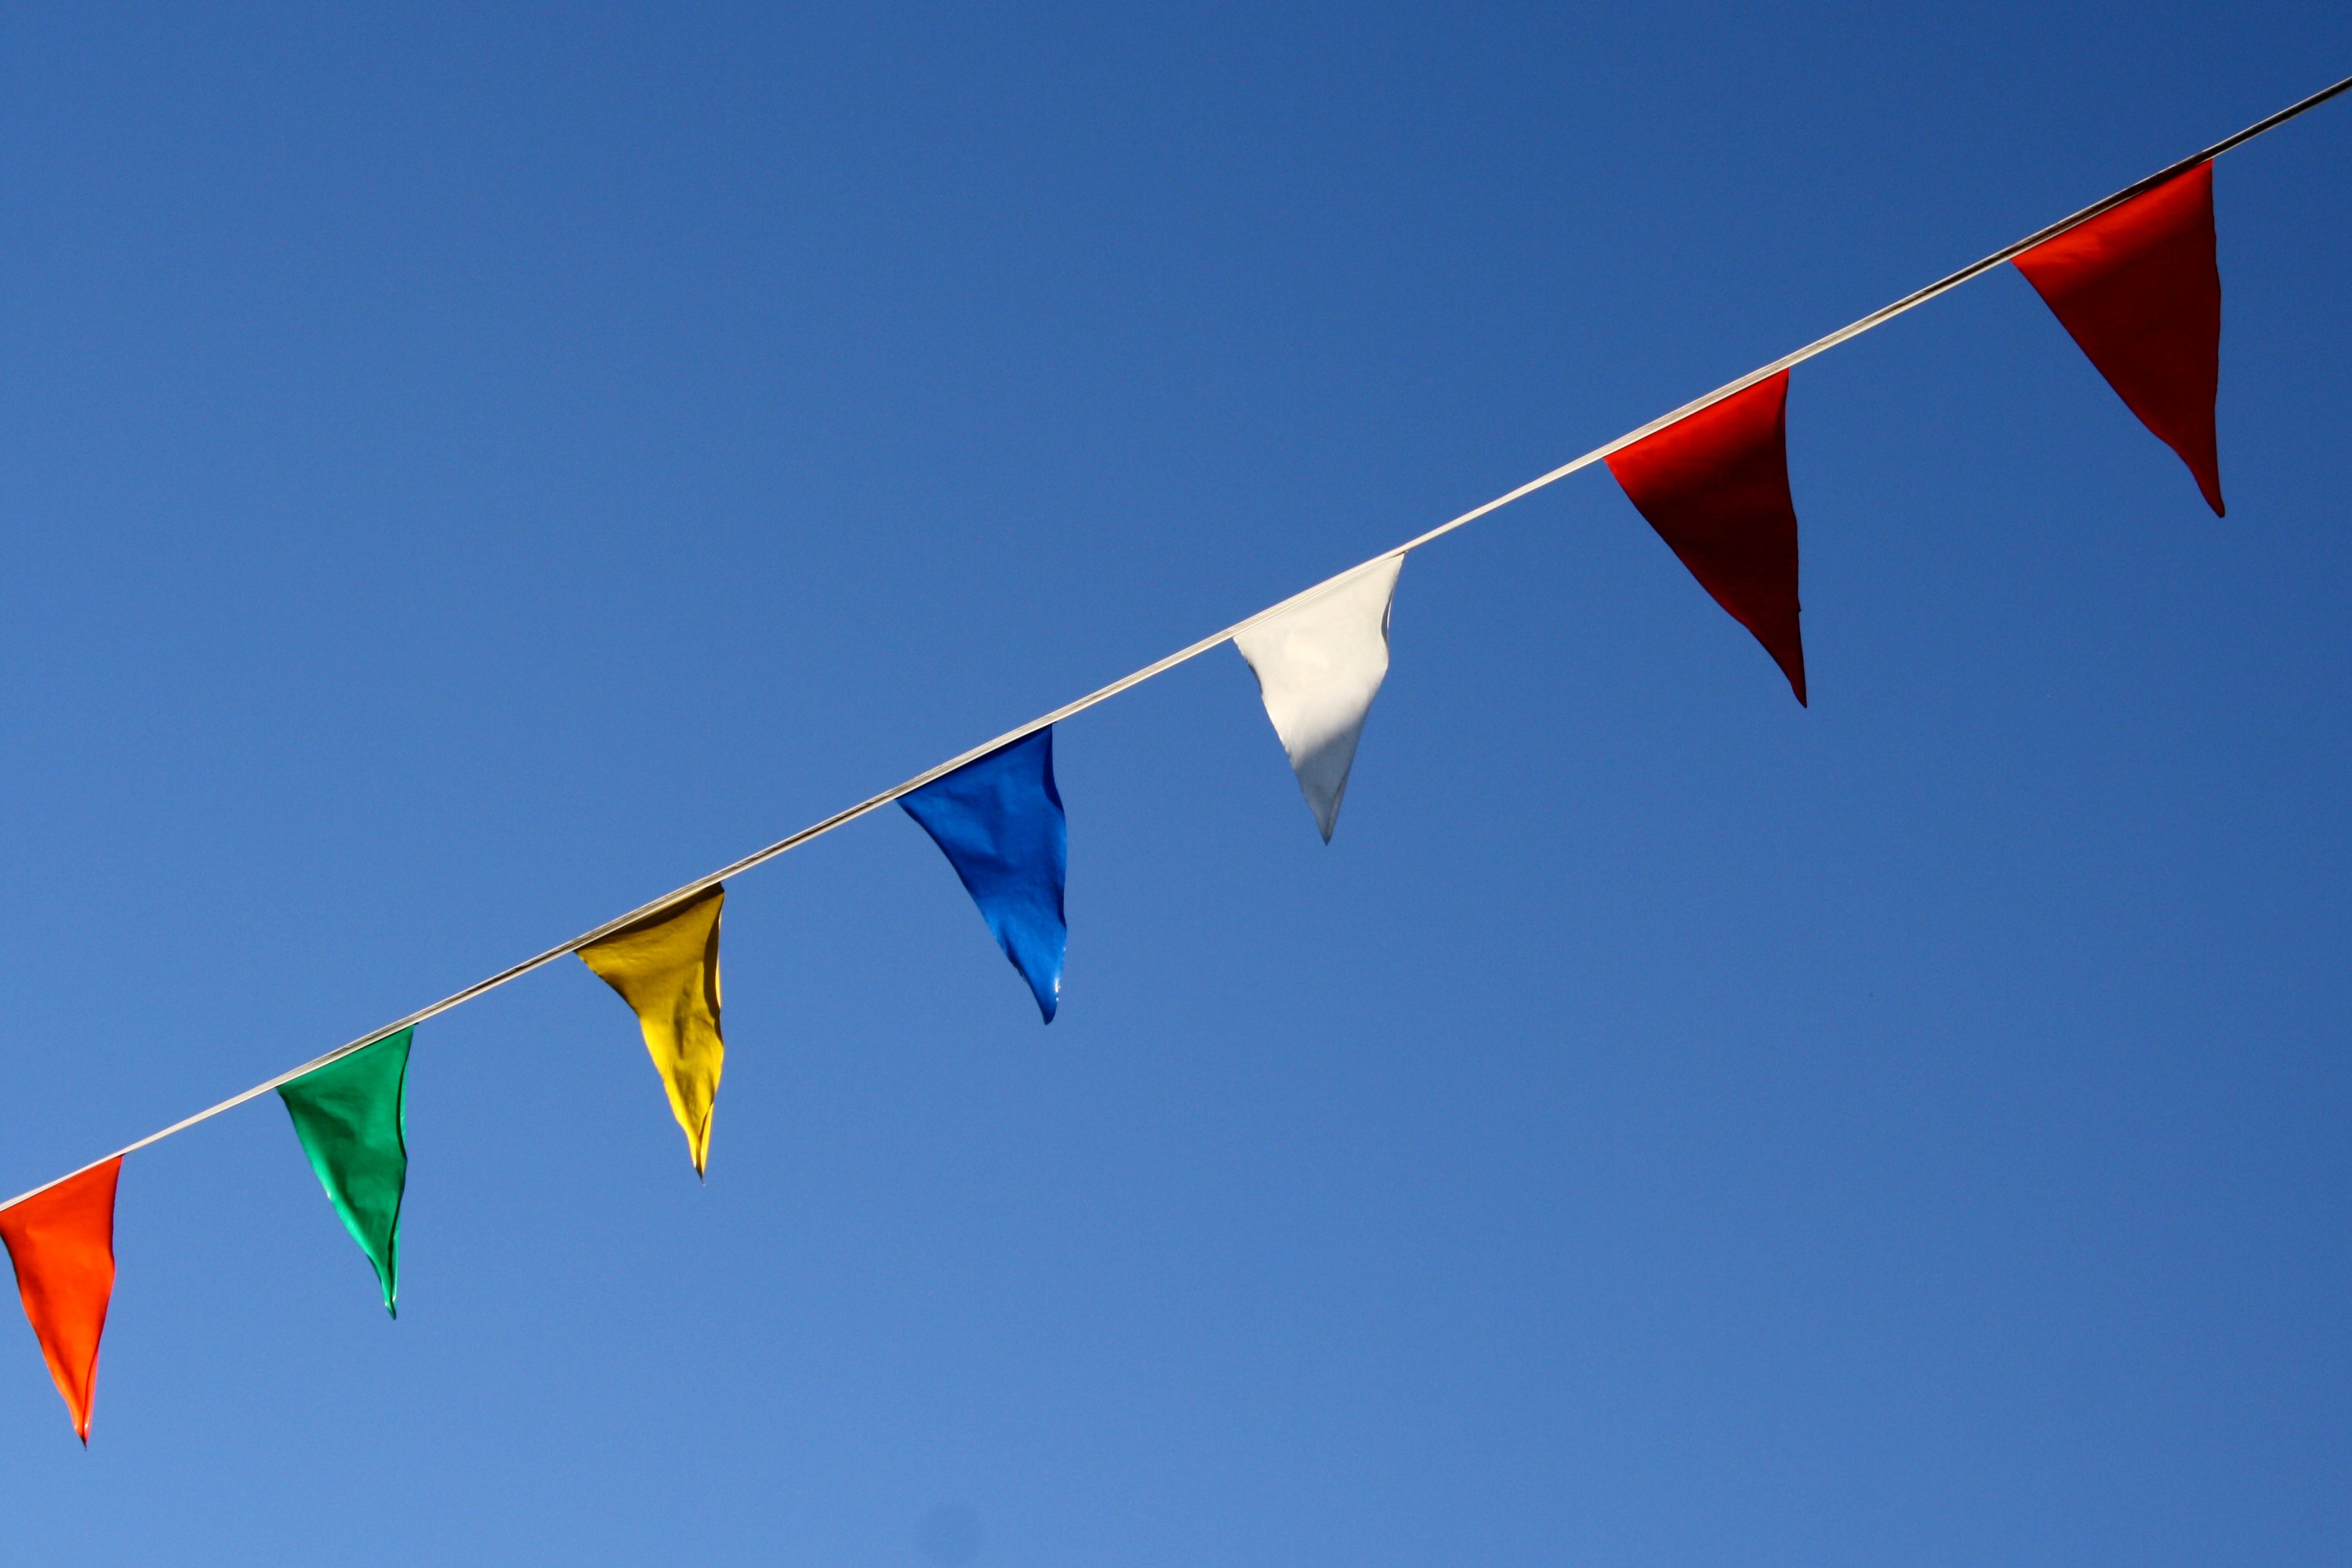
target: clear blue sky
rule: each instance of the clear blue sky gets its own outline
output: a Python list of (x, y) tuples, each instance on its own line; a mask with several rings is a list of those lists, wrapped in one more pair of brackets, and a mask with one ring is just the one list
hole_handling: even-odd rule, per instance
[[(2223, 161), (2222, 522), (2008, 271), (1797, 372), (1790, 404), (1811, 710), (1595, 470), (1414, 557), (1338, 841), (1320, 845), (1238, 658), (1222, 650), (1063, 729), (1072, 931), (1061, 1019), (1047, 1029), (933, 846), (894, 810), (738, 881), (726, 911), (728, 1072), (700, 1188), (625, 1010), (569, 961), (418, 1032), (398, 1323), (268, 1101), (130, 1161), (92, 1447), (82, 1452), (13, 1304), (0, 1321), (0, 1444), (11, 1563), (1169, 1565), (2315, 1563), (2352, 1557), (2352, 1057), (2347, 1057), (2352, 577), (2352, 101)], [(17, 7), (0, 22), (0, 907), (11, 971), (0, 1041), (0, 1189), (26, 1187), (630, 906), (1409, 535), (2352, 70), (2352, 10), (2309, 5), (1469, 7)]]

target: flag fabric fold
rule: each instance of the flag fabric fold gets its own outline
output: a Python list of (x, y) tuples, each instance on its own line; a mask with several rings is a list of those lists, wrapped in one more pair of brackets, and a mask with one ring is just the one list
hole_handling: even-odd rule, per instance
[(1067, 934), (1064, 900), (1066, 864), (1066, 821), (1053, 772), (1053, 728), (1048, 726), (1013, 742), (902, 797), (899, 803), (944, 852), (1013, 965), (1024, 977), (1047, 1024), (1057, 1012)]
[(55, 1384), (68, 1407), (78, 1436), (88, 1446), (98, 1357), (115, 1274), (112, 1243), (115, 1201), (121, 1160), (118, 1155), (0, 1211), (0, 1236), (10, 1255), (24, 1306)]
[(404, 1082), (415, 1029), (404, 1028), (278, 1088), (299, 1140), (331, 1205), (374, 1268), (387, 1311), (396, 1317), (398, 1229), (408, 1160), (404, 1143)]
[(719, 955), (723, 887), (716, 887), (581, 949), (578, 956), (635, 1011), (647, 1050), (662, 1079), (675, 1118), (685, 1133), (698, 1176), (706, 1173), (711, 1115), (723, 1066)]
[(1258, 679), (1262, 700), (1326, 843), (1331, 839), (1366, 718), (1390, 665), (1388, 626), (1402, 556), (1380, 561), (1323, 592), (1234, 636), (1234, 646)]
[(2210, 161), (2013, 258), (2013, 263), (2132, 413), (2186, 463), (2213, 513), (2223, 516), (2215, 423), (2222, 317)]
[(1720, 605), (1751, 632), (1781, 668), (1801, 705), (1808, 701), (1800, 624), (1798, 527), (1787, 471), (1785, 412), (1789, 375), (1785, 369), (1608, 456), (1607, 465), (1636, 508)]

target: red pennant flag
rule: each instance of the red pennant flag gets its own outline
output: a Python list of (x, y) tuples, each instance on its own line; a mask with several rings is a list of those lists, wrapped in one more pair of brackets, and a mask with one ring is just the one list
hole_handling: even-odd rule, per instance
[(1621, 449), (1606, 461), (1630, 500), (1717, 602), (1753, 634), (1783, 670), (1801, 705), (1808, 700), (1800, 628), (1798, 526), (1786, 469), (1785, 407), (1790, 374), (1784, 370)]
[(112, 1237), (116, 1188), (121, 1163), (119, 1156), (0, 1211), (0, 1231), (15, 1268), (22, 1300), (54, 1380), (73, 1417), (76, 1432), (88, 1445), (97, 1359), (114, 1278)]
[(2017, 257), (2013, 262), (2131, 411), (2185, 461), (2215, 514), (2222, 515), (2215, 424), (2221, 330), (2221, 300), (2210, 163), (2203, 163)]

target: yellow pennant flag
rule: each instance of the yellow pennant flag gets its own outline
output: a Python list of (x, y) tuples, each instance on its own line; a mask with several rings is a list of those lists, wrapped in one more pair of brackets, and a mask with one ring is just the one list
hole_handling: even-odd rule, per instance
[(719, 1025), (719, 941), (723, 887), (716, 888), (581, 949), (578, 956), (636, 1012), (648, 1051), (664, 1081), (674, 1116), (686, 1133), (698, 1175), (705, 1172), (711, 1113), (723, 1066), (724, 1046)]

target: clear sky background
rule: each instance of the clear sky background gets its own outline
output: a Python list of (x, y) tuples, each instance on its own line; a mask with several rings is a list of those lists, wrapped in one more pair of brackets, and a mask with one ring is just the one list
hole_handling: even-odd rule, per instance
[[(128, 1162), (92, 1447), (80, 1449), (15, 1306), (0, 1314), (0, 1448), (10, 1562), (1125, 1565), (2335, 1563), (2352, 1556), (2352, 1055), (2347, 1055), (2352, 576), (2352, 102), (2336, 103), (2221, 163), (2223, 522), (2008, 270), (1796, 372), (1790, 413), (1811, 710), (1595, 469), (1414, 556), (1337, 843), (1320, 845), (1239, 658), (1223, 649), (1062, 729), (1072, 931), (1062, 1017), (1048, 1029), (924, 835), (890, 810), (737, 881), (725, 917), (728, 1072), (702, 1188), (625, 1007), (570, 960), (418, 1031), (398, 1323), (268, 1100)], [(23, 1189), (608, 917), (1410, 535), (2351, 71), (2352, 10), (2306, 5), (1384, 7), (15, 7), (0, 24), (0, 1190)]]

